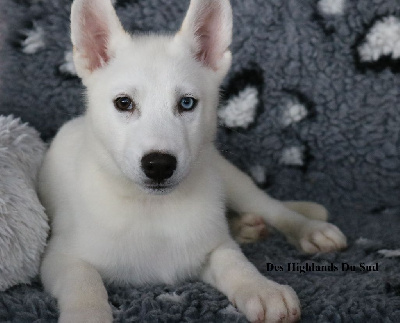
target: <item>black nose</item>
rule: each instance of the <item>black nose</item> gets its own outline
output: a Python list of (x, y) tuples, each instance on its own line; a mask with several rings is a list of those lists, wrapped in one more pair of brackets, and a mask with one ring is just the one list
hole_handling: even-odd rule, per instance
[(159, 183), (166, 179), (170, 178), (175, 170), (176, 169), (177, 161), (175, 157), (169, 154), (154, 152), (146, 155), (142, 158), (141, 163), (142, 168), (146, 176), (151, 179)]

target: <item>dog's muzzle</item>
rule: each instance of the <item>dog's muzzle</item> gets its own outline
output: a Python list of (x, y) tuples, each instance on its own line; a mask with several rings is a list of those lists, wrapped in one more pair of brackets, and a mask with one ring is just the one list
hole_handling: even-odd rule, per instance
[(160, 185), (166, 180), (172, 177), (177, 165), (176, 157), (172, 155), (164, 153), (156, 152), (151, 153), (147, 154), (142, 158), (141, 162), (141, 166), (143, 171), (147, 178), (148, 178), (158, 185)]

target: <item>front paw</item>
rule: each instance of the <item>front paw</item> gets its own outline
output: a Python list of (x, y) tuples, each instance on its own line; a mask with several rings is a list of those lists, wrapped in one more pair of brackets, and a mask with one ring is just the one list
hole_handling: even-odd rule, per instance
[(243, 313), (250, 322), (295, 322), (299, 320), (301, 312), (300, 307), (300, 303), (294, 290), (290, 287), (285, 285), (281, 285), (263, 278), (250, 283), (242, 284), (233, 295), (231, 300), (236, 307)]
[(307, 222), (304, 226), (299, 232), (299, 235), (297, 239), (297, 245), (300, 249), (306, 253), (310, 254), (322, 252), (330, 252), (339, 250), (343, 249), (347, 247), (347, 242), (346, 238), (342, 232), (334, 225), (323, 221), (313, 220)]
[(112, 323), (113, 321), (112, 312), (110, 306), (88, 306), (76, 307), (68, 309), (62, 310), (59, 318), (58, 323)]

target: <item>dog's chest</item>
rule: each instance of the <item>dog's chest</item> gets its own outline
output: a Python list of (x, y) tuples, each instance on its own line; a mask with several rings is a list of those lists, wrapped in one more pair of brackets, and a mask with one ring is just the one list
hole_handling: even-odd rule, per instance
[[(189, 203), (167, 203), (159, 205), (134, 205), (126, 215), (109, 216), (109, 225), (105, 225), (100, 219), (100, 223), (87, 223), (82, 226), (83, 231), (77, 231), (74, 239), (78, 248), (79, 256), (94, 265), (104, 278), (112, 281), (125, 282), (137, 284), (158, 282), (173, 283), (180, 279), (196, 276), (210, 251), (227, 238), (229, 234), (220, 199), (212, 199), (203, 204), (201, 200), (194, 200)], [(106, 205), (101, 206), (106, 213)], [(128, 212), (126, 207), (120, 212)]]

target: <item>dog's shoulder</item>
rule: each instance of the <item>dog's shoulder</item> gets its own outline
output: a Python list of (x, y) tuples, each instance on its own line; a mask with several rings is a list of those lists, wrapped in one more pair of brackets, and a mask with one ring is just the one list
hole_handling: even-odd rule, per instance
[(84, 127), (85, 122), (84, 117), (79, 117), (70, 121), (63, 125), (51, 143), (48, 153), (46, 157), (45, 161), (51, 161), (54, 163), (61, 163), (65, 164), (65, 162), (77, 154), (81, 146), (84, 139), (85, 132)]
[(69, 121), (62, 126), (52, 142), (52, 146), (63, 144), (67, 144), (79, 139), (79, 137), (82, 137), (84, 133), (84, 122), (85, 124), (84, 116), (80, 116)]
[(70, 121), (63, 125), (51, 143), (48, 151), (44, 159), (39, 175), (38, 187), (40, 196), (43, 200), (47, 200), (46, 195), (53, 195), (54, 191), (58, 191), (56, 184), (63, 180), (63, 177), (71, 178), (71, 166), (78, 155), (84, 133), (84, 117), (79, 117)]

